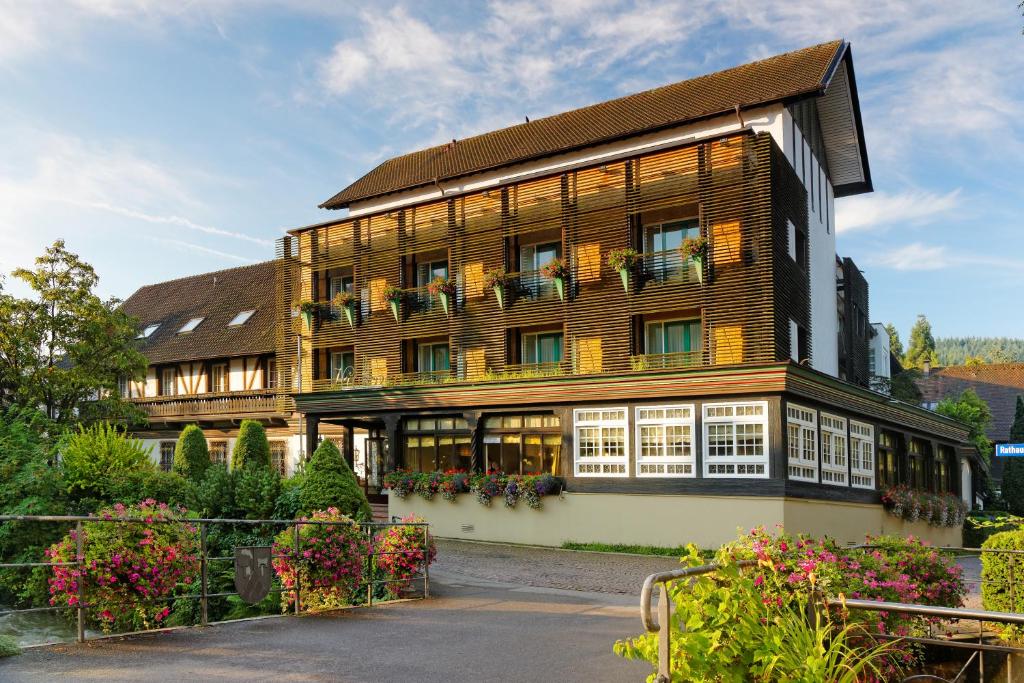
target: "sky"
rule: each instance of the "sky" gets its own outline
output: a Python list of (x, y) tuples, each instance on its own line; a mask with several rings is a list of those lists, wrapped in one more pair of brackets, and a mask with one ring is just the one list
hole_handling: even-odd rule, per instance
[[(102, 295), (126, 298), (142, 284), (273, 258), (273, 243), (286, 229), (341, 216), (315, 207), (387, 157), (585, 105), (840, 37), (851, 41), (875, 193), (837, 200), (838, 251), (856, 260), (870, 282), (871, 320), (895, 323), (905, 339), (918, 313), (929, 316), (936, 336), (1024, 336), (1024, 316), (1016, 314), (1024, 263), (1022, 161), (1024, 157), (1024, 21), (1015, 0), (855, 0), (688, 0), (675, 3), (615, 0), (387, 2), (223, 0), (0, 0), (0, 272), (27, 265), (57, 238), (97, 268)], [(9, 277), (4, 288), (23, 294)]]

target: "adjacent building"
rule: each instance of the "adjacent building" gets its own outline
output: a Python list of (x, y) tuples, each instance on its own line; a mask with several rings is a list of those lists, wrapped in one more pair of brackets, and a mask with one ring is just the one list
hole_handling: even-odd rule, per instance
[[(901, 482), (925, 490), (954, 492), (971, 502), (978, 463), (961, 424), (871, 390), (867, 283), (852, 261), (836, 257), (835, 200), (872, 190), (850, 45), (836, 41), (675, 84), (389, 159), (321, 205), (345, 216), (293, 230), (278, 245), (276, 358), (281, 385), (292, 392), (309, 450), (326, 428), (357, 434), (375, 454), (365, 476), (375, 481), (390, 469), (550, 472), (565, 480), (565, 493), (538, 511), (410, 499), (390, 501), (392, 515), (417, 510), (444, 536), (555, 544), (568, 540), (718, 544), (739, 527), (782, 522), (789, 528), (859, 542), (865, 533), (909, 530), (949, 543), (959, 531), (911, 528), (881, 510), (880, 490)], [(638, 254), (623, 274), (609, 267), (609, 254), (626, 248)], [(449, 287), (446, 297), (430, 284), (439, 279)], [(698, 245), (696, 259), (679, 247)]]

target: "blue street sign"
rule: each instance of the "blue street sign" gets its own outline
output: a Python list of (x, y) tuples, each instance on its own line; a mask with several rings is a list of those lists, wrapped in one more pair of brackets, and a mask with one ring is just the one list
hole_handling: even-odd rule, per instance
[(995, 447), (995, 455), (998, 457), (1024, 457), (1024, 444), (997, 444)]

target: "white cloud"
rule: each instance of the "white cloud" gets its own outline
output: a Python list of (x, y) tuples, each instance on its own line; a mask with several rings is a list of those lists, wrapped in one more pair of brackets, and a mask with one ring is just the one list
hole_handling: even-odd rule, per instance
[(974, 266), (978, 267), (1020, 269), (1024, 266), (1024, 261), (970, 252), (957, 248), (951, 248), (944, 245), (928, 245), (920, 242), (916, 242), (893, 249), (889, 249), (869, 261), (875, 265), (900, 271), (929, 271), (942, 270), (954, 267)]
[(913, 190), (896, 194), (881, 192), (839, 199), (836, 203), (836, 228), (838, 233), (843, 233), (888, 226), (926, 223), (952, 211), (960, 204), (960, 188), (945, 194), (940, 194), (917, 190)]
[(244, 263), (254, 263), (253, 259), (247, 258), (234, 253), (227, 252), (200, 245), (179, 240), (164, 238), (152, 238), (156, 243), (174, 247), (187, 252), (198, 252)]

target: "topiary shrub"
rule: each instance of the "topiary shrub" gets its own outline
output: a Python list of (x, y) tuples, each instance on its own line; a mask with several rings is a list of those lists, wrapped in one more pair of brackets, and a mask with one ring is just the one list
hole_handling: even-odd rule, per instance
[(197, 425), (187, 425), (181, 433), (175, 447), (172, 471), (197, 483), (202, 481), (205, 473), (211, 464), (209, 450), (205, 436), (201, 428)]
[(234, 504), (233, 478), (223, 465), (217, 464), (208, 467), (202, 479), (195, 488), (194, 499), (192, 506), (202, 517), (209, 518), (221, 517), (226, 518), (235, 518), (237, 510)]
[(122, 430), (108, 423), (99, 423), (89, 426), (81, 426), (65, 438), (60, 447), (61, 469), (68, 493), (79, 498), (94, 498), (104, 501), (109, 501), (114, 488), (122, 480), (130, 475), (141, 472), (148, 473), (155, 471), (156, 467), (150, 456), (150, 449), (146, 448), (141, 440), (129, 436)]
[(0, 658), (8, 657), (20, 654), (21, 650), (17, 642), (13, 637), (6, 635), (0, 635)]
[(279, 474), (268, 467), (262, 467), (254, 462), (249, 462), (241, 471), (237, 471), (232, 474), (234, 481), (234, 503), (246, 519), (268, 519), (273, 515), (275, 504), (279, 495), (281, 486)]
[[(993, 553), (983, 553), (981, 557), (982, 563), (982, 602), (986, 610), (1013, 612), (1024, 611), (1024, 555)], [(991, 535), (981, 547), (986, 549), (1024, 550), (1024, 531), (1007, 531)], [(1011, 576), (1014, 582), (1013, 598), (1011, 601)]]
[(354, 474), (335, 445), (328, 440), (324, 440), (315, 450), (306, 467), (305, 478), (301, 485), (300, 502), (301, 511), (308, 513), (333, 507), (338, 508), (342, 513), (359, 520), (371, 520), (372, 512), (368, 501)]
[(232, 471), (242, 471), (250, 464), (269, 470), (271, 466), (270, 448), (264, 427), (260, 423), (253, 420), (243, 420), (240, 426), (239, 432), (232, 455), (231, 467)]

